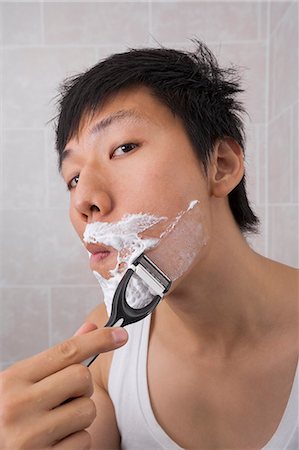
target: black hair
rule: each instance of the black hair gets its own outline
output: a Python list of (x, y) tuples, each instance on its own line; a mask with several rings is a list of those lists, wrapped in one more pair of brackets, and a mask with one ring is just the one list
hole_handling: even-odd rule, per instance
[[(239, 144), (244, 152), (245, 136), (242, 115), (245, 111), (241, 102), (235, 96), (243, 91), (240, 86), (240, 79), (236, 67), (220, 68), (215, 57), (205, 44), (193, 37), (196, 48), (194, 52), (178, 50), (164, 47), (156, 48), (129, 48), (126, 52), (113, 54), (85, 72), (66, 79), (59, 87), (58, 114), (54, 119), (58, 118), (56, 126), (56, 147), (59, 158), (59, 171), (61, 167), (61, 156), (68, 141), (79, 134), (81, 121), (88, 115), (93, 115), (103, 107), (104, 103), (121, 90), (132, 87), (145, 86), (150, 88), (152, 94), (181, 119), (187, 134), (200, 161), (206, 171), (216, 140), (226, 137), (231, 137)], [(257, 232), (259, 220), (250, 207), (246, 192), (244, 175), (238, 185), (229, 193), (228, 198), (231, 211), (241, 231)]]

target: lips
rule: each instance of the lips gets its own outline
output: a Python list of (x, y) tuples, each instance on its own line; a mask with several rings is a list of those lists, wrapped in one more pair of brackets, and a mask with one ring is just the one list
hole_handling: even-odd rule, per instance
[(94, 270), (99, 267), (99, 263), (102, 267), (102, 264), (107, 264), (105, 261), (110, 259), (111, 257), (116, 251), (113, 247), (106, 246), (102, 244), (85, 244), (86, 249), (90, 252), (90, 266), (92, 270)]
[(85, 246), (88, 251), (94, 255), (94, 254), (101, 253), (110, 253), (112, 250), (112, 248), (104, 245), (102, 244), (86, 244)]

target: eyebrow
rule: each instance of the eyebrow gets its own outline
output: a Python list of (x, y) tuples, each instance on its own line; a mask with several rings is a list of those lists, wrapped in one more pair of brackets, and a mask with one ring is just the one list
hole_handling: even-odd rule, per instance
[[(127, 110), (121, 110), (117, 111), (98, 122), (90, 129), (88, 135), (93, 136), (102, 133), (106, 129), (112, 125), (118, 123), (125, 121), (140, 123), (144, 122), (151, 123), (151, 121), (133, 109)], [(60, 158), (59, 165), (59, 169), (61, 172), (63, 163), (74, 151), (70, 148), (65, 148), (62, 153)]]

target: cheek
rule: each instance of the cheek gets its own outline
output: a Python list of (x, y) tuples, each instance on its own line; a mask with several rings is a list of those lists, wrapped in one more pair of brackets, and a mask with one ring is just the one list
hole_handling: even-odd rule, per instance
[(152, 137), (150, 143), (146, 143), (143, 148), (132, 155), (132, 157), (124, 158), (117, 167), (118, 176), (113, 186), (118, 186), (117, 191), (119, 204), (131, 206), (129, 210), (133, 210), (137, 207), (150, 208), (151, 212), (167, 214), (169, 204), (173, 204), (173, 210), (185, 209), (188, 201), (199, 198), (206, 188), (199, 162), (184, 133), (176, 128)]
[(191, 200), (197, 199), (201, 201), (205, 201), (207, 196), (207, 184), (199, 164), (197, 160), (191, 156), (187, 153), (176, 155), (169, 152), (168, 157), (156, 163), (150, 162), (143, 169), (143, 187), (154, 200), (154, 204), (158, 203), (166, 207), (165, 212), (170, 209), (170, 211), (179, 211), (186, 208)]

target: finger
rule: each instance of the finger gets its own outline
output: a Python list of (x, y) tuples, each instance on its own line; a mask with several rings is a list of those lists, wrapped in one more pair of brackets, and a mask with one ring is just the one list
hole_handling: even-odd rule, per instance
[(13, 368), (16, 377), (18, 376), (18, 372), (29, 381), (36, 382), (70, 365), (79, 363), (97, 354), (113, 350), (123, 345), (128, 340), (128, 335), (124, 328), (101, 328), (79, 336), (75, 336), (47, 350), (32, 357), (15, 364)]
[(50, 443), (58, 442), (65, 438), (65, 437), (89, 427), (96, 417), (96, 408), (94, 403), (90, 398), (84, 397), (80, 397), (54, 409), (47, 414), (47, 418), (44, 424), (43, 436), (48, 440), (50, 435)]
[(93, 386), (92, 377), (89, 369), (85, 366), (81, 364), (76, 364), (67, 367), (59, 372), (55, 373), (32, 385), (33, 398), (35, 398), (41, 409), (50, 410), (56, 407), (68, 399), (84, 396), (89, 397), (93, 394)]
[(86, 322), (75, 332), (74, 336), (80, 335), (94, 330), (97, 329), (97, 325), (93, 323), (87, 322)]
[(54, 444), (53, 449), (58, 450), (89, 450), (91, 447), (91, 437), (89, 433), (85, 430), (84, 430), (73, 434), (62, 440), (55, 445)]

